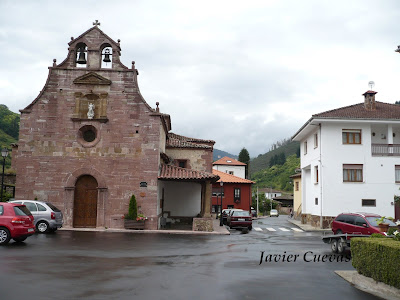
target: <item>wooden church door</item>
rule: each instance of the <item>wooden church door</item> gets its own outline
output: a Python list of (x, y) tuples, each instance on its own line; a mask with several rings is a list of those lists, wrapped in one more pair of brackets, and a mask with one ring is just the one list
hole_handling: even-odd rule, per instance
[(84, 175), (79, 177), (75, 185), (74, 206), (73, 223), (73, 227), (96, 227), (97, 213), (97, 201), (98, 189), (97, 191), (98, 184), (95, 178), (89, 175)]

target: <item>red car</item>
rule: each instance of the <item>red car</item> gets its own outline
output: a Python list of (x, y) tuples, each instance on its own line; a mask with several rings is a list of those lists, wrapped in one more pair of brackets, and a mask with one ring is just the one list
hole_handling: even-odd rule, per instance
[[(368, 213), (342, 213), (337, 216), (332, 223), (332, 230), (334, 234), (357, 234), (370, 235), (374, 233), (381, 233), (378, 226), (377, 221), (382, 216), (376, 214)], [(385, 223), (389, 223), (390, 226), (397, 226), (391, 221), (385, 218)]]
[(231, 228), (248, 228), (250, 231), (252, 228), (252, 218), (250, 215), (249, 211), (238, 210), (235, 210), (231, 211), (227, 218), (227, 225)]
[(0, 245), (7, 244), (11, 238), (18, 242), (22, 242), (29, 236), (35, 233), (34, 219), (32, 215), (25, 205), (18, 204), (14, 203), (10, 203), (0, 202)]

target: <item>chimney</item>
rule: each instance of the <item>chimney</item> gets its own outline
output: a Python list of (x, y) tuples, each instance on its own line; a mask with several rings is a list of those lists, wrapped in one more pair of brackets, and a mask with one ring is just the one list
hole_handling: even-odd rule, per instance
[(369, 90), (362, 95), (365, 97), (364, 104), (365, 109), (371, 111), (376, 110), (375, 95), (377, 92), (370, 90)]

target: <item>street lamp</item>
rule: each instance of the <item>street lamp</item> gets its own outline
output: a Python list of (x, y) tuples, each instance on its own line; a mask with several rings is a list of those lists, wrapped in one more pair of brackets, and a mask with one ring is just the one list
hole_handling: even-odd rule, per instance
[[(216, 219), (218, 219), (218, 212), (219, 208), (218, 201), (218, 193), (215, 194), (217, 195), (216, 202), (215, 210), (216, 212)], [(221, 213), (221, 219), (222, 217), (222, 211)]]
[(2, 201), (3, 197), (3, 192), (4, 180), (5, 164), (5, 160), (8, 155), (8, 150), (7, 148), (3, 148), (1, 151), (1, 155), (3, 158), (3, 162), (2, 177), (1, 188), (0, 201)]
[(220, 222), (220, 226), (223, 226), (223, 218), (222, 214), (223, 204), (223, 199), (222, 195), (223, 191), (223, 181), (221, 181), (220, 184), (221, 188), (220, 192), (221, 198), (221, 213)]

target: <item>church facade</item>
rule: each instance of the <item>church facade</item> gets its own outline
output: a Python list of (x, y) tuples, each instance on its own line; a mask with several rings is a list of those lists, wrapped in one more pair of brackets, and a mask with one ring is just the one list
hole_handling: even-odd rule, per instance
[(145, 229), (159, 229), (161, 218), (209, 218), (211, 208), (211, 186), (219, 177), (212, 174), (212, 158), (214, 141), (190, 138), (171, 133), (171, 119), (169, 115), (160, 112), (158, 102), (154, 110), (144, 99), (139, 90), (137, 78), (138, 72), (133, 61), (130, 69), (120, 62), (120, 40), (116, 42), (105, 34), (96, 24), (77, 38), (71, 38), (66, 59), (59, 64), (54, 60), (44, 87), (35, 100), (21, 111), (19, 142), (13, 147), (13, 166), (17, 172), (15, 199), (36, 199), (51, 202), (62, 210), (64, 217), (64, 227), (123, 228), (124, 216), (128, 211), (129, 200), (132, 195), (136, 196), (139, 212), (147, 217)]

